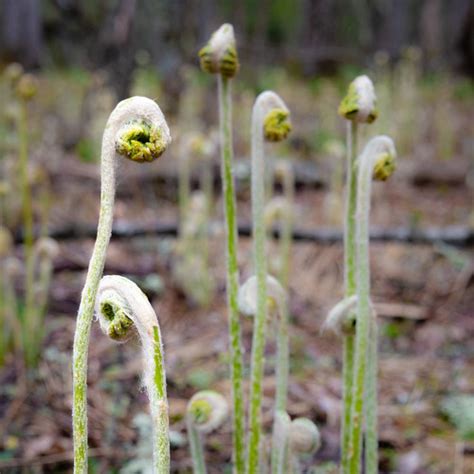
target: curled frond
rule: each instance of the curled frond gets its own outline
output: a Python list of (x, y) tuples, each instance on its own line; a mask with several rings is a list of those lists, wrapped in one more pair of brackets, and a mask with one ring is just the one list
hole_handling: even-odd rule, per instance
[(59, 245), (56, 240), (48, 237), (41, 237), (35, 245), (38, 256), (48, 258), (52, 260), (58, 256), (59, 252)]
[(17, 80), (15, 89), (17, 96), (23, 100), (28, 101), (32, 99), (36, 95), (38, 87), (37, 80), (32, 74), (24, 74)]
[[(256, 276), (252, 276), (239, 288), (238, 299), (239, 310), (244, 314), (248, 316), (253, 316), (256, 314), (257, 306), (257, 280)], [(267, 279), (266, 283), (267, 287), (267, 299), (270, 309), (276, 308), (280, 309), (283, 308), (285, 297), (285, 292), (278, 280), (270, 275), (267, 275)]]
[(379, 181), (385, 181), (392, 175), (396, 168), (396, 158), (394, 154), (390, 153), (384, 153), (379, 156), (379, 158), (375, 164), (373, 174), (373, 179)]
[(288, 135), (292, 128), (292, 126), (288, 116), (290, 115), (289, 111), (281, 108), (275, 108), (268, 112), (264, 119), (264, 126), (263, 124), (265, 140), (269, 141), (276, 142), (284, 140)]
[(110, 118), (107, 127), (117, 129), (114, 139), (115, 143), (115, 149), (117, 153), (133, 161), (142, 163), (153, 161), (162, 155), (170, 143), (171, 138), (169, 129), (163, 114), (160, 108), (155, 102), (148, 98), (136, 96), (125, 100), (119, 103)]
[(353, 295), (338, 302), (330, 311), (327, 316), (321, 331), (329, 331), (339, 336), (343, 334), (354, 334), (355, 328), (355, 316), (354, 311), (357, 304), (357, 296)]
[(187, 415), (188, 419), (198, 432), (206, 434), (210, 433), (220, 427), (228, 417), (229, 411), (228, 403), (224, 397), (217, 392), (209, 390), (205, 390), (197, 393), (189, 400), (187, 407)]
[(266, 228), (270, 228), (273, 224), (275, 222), (282, 219), (289, 218), (292, 216), (292, 210), (290, 205), (287, 199), (281, 196), (278, 196), (271, 199), (266, 205), (264, 211), (264, 220)]
[(213, 74), (220, 74), (225, 77), (230, 78), (235, 76), (239, 69), (239, 63), (233, 26), (227, 23), (221, 26), (218, 30), (214, 32), (208, 42), (199, 52), (200, 64), (203, 71)]
[(288, 135), (292, 128), (289, 109), (281, 98), (274, 91), (263, 91), (257, 98), (254, 105), (254, 110), (255, 118), (261, 121), (261, 125), (263, 128), (263, 132), (265, 140), (274, 142), (284, 140)]
[(394, 143), (390, 137), (384, 135), (380, 135), (373, 138), (368, 142), (358, 160), (360, 166), (362, 167), (365, 163), (373, 168), (372, 179), (385, 181), (392, 174), (396, 167), (395, 161), (397, 155)]
[(13, 62), (8, 65), (4, 70), (4, 75), (8, 82), (13, 85), (18, 81), (23, 74), (24, 72), (23, 66), (19, 63)]
[(342, 100), (338, 110), (339, 115), (347, 119), (362, 123), (371, 123), (377, 118), (378, 114), (376, 106), (376, 97), (373, 84), (369, 77), (365, 75), (362, 75), (353, 80), (349, 86), (347, 94)]
[(305, 454), (314, 454), (321, 447), (321, 439), (319, 431), (315, 423), (307, 418), (296, 418), (291, 422), (290, 427), (289, 442), (291, 451), (296, 454), (302, 455)]

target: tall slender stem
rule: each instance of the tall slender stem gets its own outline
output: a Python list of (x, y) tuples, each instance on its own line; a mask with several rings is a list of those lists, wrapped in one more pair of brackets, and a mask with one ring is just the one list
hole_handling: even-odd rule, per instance
[(247, 473), (251, 474), (259, 472), (259, 456), (261, 432), (261, 416), (262, 384), (264, 364), (265, 330), (267, 314), (267, 290), (266, 285), (267, 277), (265, 246), (264, 204), (265, 184), (264, 176), (265, 168), (263, 153), (263, 117), (260, 109), (256, 103), (252, 115), (252, 153), (251, 176), (252, 217), (253, 227), (253, 249), (254, 267), (257, 283), (257, 301), (252, 344), (249, 421), (250, 429), (248, 446)]
[(20, 98), (19, 135), (19, 163), (21, 182), (24, 243), (25, 265), (26, 269), (25, 284), (25, 311), (23, 320), (22, 331), (24, 355), (27, 366), (31, 367), (34, 365), (37, 355), (34, 349), (39, 344), (30, 343), (31, 331), (34, 315), (34, 276), (33, 229), (33, 214), (31, 192), (28, 169), (28, 109), (26, 100)]
[(74, 449), (74, 474), (84, 474), (88, 473), (87, 439), (87, 364), (90, 330), (98, 286), (104, 268), (106, 253), (110, 238), (112, 227), (113, 211), (115, 196), (115, 168), (114, 164), (115, 152), (109, 149), (104, 153), (105, 142), (103, 146), (101, 169), (101, 200), (99, 220), (96, 240), (81, 298), (81, 302), (78, 313), (73, 348), (73, 427)]
[[(87, 444), (87, 365), (90, 330), (99, 283), (103, 272), (108, 244), (111, 236), (115, 195), (115, 160), (118, 153), (134, 161), (141, 162), (154, 160), (162, 154), (171, 140), (168, 127), (160, 109), (154, 101), (143, 97), (134, 97), (120, 102), (109, 117), (103, 136), (101, 156), (101, 197), (98, 230), (93, 252), (89, 265), (78, 313), (73, 348), (73, 414), (74, 474), (86, 474), (88, 470)], [(136, 140), (137, 137), (147, 138), (146, 144)]]
[[(347, 121), (347, 152), (346, 175), (346, 195), (345, 214), (344, 237), (344, 259), (345, 281), (345, 298), (350, 297), (356, 293), (356, 279), (355, 275), (356, 267), (356, 246), (355, 242), (356, 224), (357, 172), (356, 160), (358, 147), (358, 129), (357, 122), (351, 121)], [(355, 338), (353, 334), (345, 334), (343, 340), (343, 409), (341, 437), (342, 454), (341, 460), (343, 472), (347, 472), (349, 451), (350, 447), (350, 431), (352, 399), (353, 375), (354, 347), (354, 340)]]
[(378, 474), (378, 424), (377, 420), (378, 412), (377, 408), (378, 404), (377, 397), (377, 370), (378, 366), (377, 341), (377, 323), (375, 314), (372, 310), (370, 320), (370, 327), (369, 346), (366, 389), (366, 432), (365, 455), (365, 474)]
[(226, 254), (227, 288), (230, 346), (233, 411), (233, 454), (236, 472), (242, 474), (245, 468), (244, 453), (244, 415), (243, 371), (241, 335), (238, 305), (239, 274), (237, 258), (237, 236), (236, 205), (232, 167), (233, 163), (232, 128), (231, 85), (231, 80), (219, 74), (218, 79), (219, 112), (221, 152), (222, 159), (221, 168), (224, 198), (224, 209), (226, 224)]
[(206, 474), (207, 472), (204, 456), (204, 452), (201, 437), (201, 435), (196, 428), (190, 416), (188, 414), (186, 422), (188, 435), (193, 464), (193, 474)]
[(357, 218), (356, 235), (357, 265), (357, 313), (354, 370), (352, 410), (351, 411), (351, 430), (349, 460), (349, 474), (359, 474), (361, 466), (362, 436), (364, 417), (364, 405), (366, 406), (367, 420), (366, 432), (367, 440), (367, 474), (373, 474), (378, 471), (377, 460), (377, 421), (376, 406), (377, 402), (376, 393), (377, 387), (376, 382), (377, 360), (376, 321), (371, 309), (370, 298), (369, 230), (369, 220), (371, 189), (372, 178), (385, 181), (395, 169), (395, 161), (396, 151), (392, 140), (386, 136), (378, 136), (369, 141), (364, 150), (358, 159), (358, 182), (356, 214)]

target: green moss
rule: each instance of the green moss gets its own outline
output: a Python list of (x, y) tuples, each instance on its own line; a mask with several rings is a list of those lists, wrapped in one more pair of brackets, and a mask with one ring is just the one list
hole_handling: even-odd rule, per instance
[(374, 168), (373, 175), (373, 180), (383, 181), (387, 180), (392, 174), (395, 171), (396, 167), (395, 157), (388, 153), (383, 153), (379, 158)]
[(265, 139), (269, 141), (275, 142), (283, 140), (286, 138), (292, 129), (291, 123), (289, 119), (289, 111), (279, 108), (275, 108), (270, 111), (265, 117), (263, 126)]
[(166, 144), (159, 129), (151, 125), (145, 121), (144, 120), (131, 122), (124, 127), (116, 143), (116, 152), (133, 161), (138, 162), (150, 162), (158, 158), (166, 150)]

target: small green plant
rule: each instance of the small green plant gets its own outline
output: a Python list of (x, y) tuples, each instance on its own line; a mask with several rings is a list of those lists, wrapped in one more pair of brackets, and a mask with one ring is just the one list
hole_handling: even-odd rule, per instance
[(193, 470), (194, 474), (204, 474), (207, 472), (204, 458), (204, 453), (201, 436), (212, 432), (220, 427), (226, 420), (229, 411), (227, 402), (223, 396), (215, 391), (205, 390), (197, 393), (192, 397), (188, 403), (186, 417), (186, 421), (189, 441), (193, 462)]
[(233, 27), (229, 24), (223, 24), (211, 37), (208, 43), (199, 52), (200, 61), (202, 70), (212, 74), (217, 74), (218, 82), (218, 92), (222, 182), (224, 198), (224, 210), (226, 225), (226, 256), (227, 290), (231, 369), (232, 386), (233, 442), (233, 458), (237, 474), (243, 474), (245, 468), (244, 453), (244, 441), (245, 421), (243, 383), (243, 367), (240, 324), (237, 298), (239, 286), (239, 273), (237, 257), (237, 237), (236, 202), (232, 172), (233, 162), (232, 121), (232, 79), (238, 71), (239, 65)]
[(126, 278), (116, 275), (103, 277), (99, 284), (95, 305), (95, 309), (102, 331), (114, 341), (123, 342), (129, 339), (135, 331), (138, 335), (141, 342), (143, 353), (143, 378), (150, 402), (150, 409), (152, 420), (153, 446), (153, 472), (157, 474), (169, 474), (170, 462), (169, 436), (168, 405), (166, 391), (166, 381), (161, 334), (158, 321), (155, 312), (148, 299), (136, 284)]
[(291, 124), (289, 118), (289, 111), (282, 99), (272, 91), (265, 91), (258, 96), (253, 107), (251, 128), (252, 144), (251, 186), (252, 206), (253, 238), (253, 252), (254, 268), (257, 284), (256, 309), (252, 344), (249, 413), (249, 437), (246, 469), (248, 474), (258, 473), (260, 458), (261, 418), (262, 384), (264, 361), (265, 333), (267, 314), (267, 262), (265, 246), (264, 196), (265, 178), (264, 140), (274, 142), (284, 140), (291, 130)]
[(370, 474), (376, 474), (378, 470), (377, 406), (377, 326), (370, 299), (369, 238), (369, 220), (371, 189), (372, 179), (384, 181), (392, 174), (395, 168), (396, 151), (393, 141), (388, 136), (378, 136), (370, 140), (357, 160), (358, 170), (358, 180), (356, 213), (358, 217), (356, 229), (356, 240), (357, 268), (356, 273), (357, 309), (352, 410), (351, 410), (349, 468), (349, 474), (359, 474), (361, 462), (362, 432), (364, 413), (366, 413), (365, 473)]
[(96, 240), (89, 267), (78, 313), (73, 348), (73, 427), (74, 449), (74, 473), (79, 474), (86, 474), (88, 465), (87, 450), (87, 361), (90, 332), (97, 292), (102, 275), (112, 228), (116, 181), (116, 156), (120, 155), (137, 162), (143, 162), (158, 158), (165, 151), (171, 140), (167, 123), (158, 105), (153, 101), (144, 97), (132, 97), (119, 103), (111, 114), (105, 128), (102, 145), (101, 162), (101, 200), (99, 220)]
[[(356, 244), (355, 240), (356, 224), (357, 170), (356, 158), (358, 153), (358, 126), (362, 123), (372, 123), (377, 117), (376, 98), (372, 82), (366, 75), (358, 77), (350, 84), (347, 95), (343, 98), (338, 111), (340, 115), (347, 119), (346, 168), (346, 195), (344, 225), (344, 297), (348, 298), (356, 293)], [(343, 408), (341, 438), (341, 462), (343, 470), (347, 470), (348, 464), (353, 383), (353, 369), (355, 336), (353, 332), (345, 332), (343, 339)]]

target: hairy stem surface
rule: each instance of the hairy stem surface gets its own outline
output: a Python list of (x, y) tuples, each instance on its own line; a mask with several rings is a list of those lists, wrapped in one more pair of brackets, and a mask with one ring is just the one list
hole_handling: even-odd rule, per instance
[[(357, 169), (356, 162), (358, 143), (357, 136), (358, 134), (357, 123), (352, 121), (347, 121), (347, 152), (346, 175), (346, 197), (344, 231), (344, 259), (345, 281), (345, 298), (350, 297), (356, 293), (356, 244), (355, 240), (356, 230)], [(350, 430), (352, 401), (354, 350), (354, 335), (348, 334), (343, 337), (343, 411), (341, 435), (341, 441), (342, 451), (341, 462), (344, 474), (347, 472), (350, 446)]]
[(241, 330), (239, 316), (238, 301), (239, 275), (237, 257), (237, 239), (236, 206), (232, 169), (233, 161), (232, 128), (231, 85), (230, 79), (223, 77), (219, 74), (218, 81), (220, 136), (222, 163), (221, 169), (224, 199), (224, 209), (226, 224), (226, 253), (227, 287), (231, 366), (233, 413), (233, 455), (236, 472), (242, 474), (245, 468), (244, 453), (244, 408), (243, 379), (243, 369), (241, 339)]
[(265, 245), (264, 204), (265, 184), (264, 176), (265, 168), (263, 152), (263, 133), (262, 129), (263, 119), (262, 114), (255, 105), (252, 117), (252, 149), (251, 182), (253, 232), (253, 247), (254, 269), (257, 281), (257, 301), (252, 344), (251, 365), (249, 423), (250, 427), (247, 466), (247, 474), (253, 474), (259, 472), (261, 420), (262, 383), (264, 364), (265, 331), (267, 312), (267, 277)]
[(369, 260), (369, 219), (370, 195), (373, 167), (371, 160), (361, 159), (360, 164), (357, 195), (357, 214), (358, 218), (356, 242), (358, 263), (357, 268), (357, 327), (356, 334), (353, 391), (353, 401), (351, 419), (351, 436), (349, 462), (349, 473), (354, 474), (359, 474), (361, 461), (363, 420), (364, 408), (364, 393), (366, 378), (366, 372), (369, 348), (369, 339), (371, 326), (370, 315), (370, 283)]
[(90, 332), (98, 286), (103, 272), (108, 244), (110, 240), (112, 225), (115, 194), (115, 173), (114, 160), (115, 152), (103, 153), (101, 168), (102, 183), (101, 188), (101, 203), (97, 235), (92, 256), (90, 261), (85, 284), (81, 297), (81, 301), (77, 318), (73, 349), (73, 427), (74, 449), (74, 474), (87, 474), (88, 469), (87, 448), (87, 363)]

